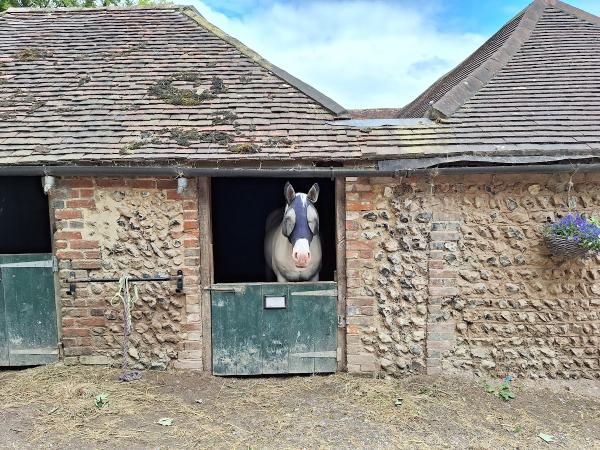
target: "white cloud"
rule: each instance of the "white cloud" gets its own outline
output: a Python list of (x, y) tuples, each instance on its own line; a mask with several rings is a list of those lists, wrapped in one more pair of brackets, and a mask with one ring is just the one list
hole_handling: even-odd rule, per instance
[(567, 3), (571, 4), (589, 13), (596, 15), (600, 15), (600, 0), (579, 0), (571, 2), (567, 0)]
[(446, 71), (460, 62), (484, 41), (485, 37), (477, 34), (444, 32), (438, 30), (433, 19), (435, 5), (430, 2), (420, 2), (431, 6), (417, 5), (413, 2), (389, 2), (358, 0), (341, 3), (322, 0), (293, 3), (279, 1), (260, 4), (258, 8), (249, 9), (242, 15), (230, 17), (218, 12), (200, 0), (194, 0), (194, 4), (207, 19), (247, 45), (275, 64), (313, 86), (348, 108), (387, 107), (399, 107), (409, 102)]

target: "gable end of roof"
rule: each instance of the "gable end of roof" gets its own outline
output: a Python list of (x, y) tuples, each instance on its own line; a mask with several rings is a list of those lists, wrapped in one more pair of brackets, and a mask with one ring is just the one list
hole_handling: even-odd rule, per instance
[(460, 64), (443, 75), (412, 101), (403, 107), (400, 112), (399, 117), (408, 118), (412, 118), (425, 117), (432, 106), (436, 102), (446, 95), (453, 87), (464, 81), (466, 77), (484, 62), (500, 48), (518, 25), (526, 9), (525, 9), (509, 21), (499, 30), (463, 61)]
[(450, 117), (470, 99), (497, 74), (500, 70), (504, 68), (529, 38), (539, 20), (547, 8), (554, 8), (579, 19), (595, 25), (600, 25), (600, 17), (594, 15), (558, 0), (536, 0), (507, 23), (495, 34), (457, 67), (443, 76), (433, 84), (424, 92), (401, 110), (400, 117), (427, 117), (433, 119), (441, 119)]
[(445, 118), (451, 116), (477, 92), (491, 80), (493, 76), (509, 62), (529, 37), (539, 19), (547, 6), (546, 0), (536, 0), (525, 10), (521, 19), (516, 27), (505, 41), (489, 58), (473, 71), (461, 82), (448, 91), (444, 96), (434, 103), (426, 115), (432, 119)]
[(329, 97), (308, 84), (303, 82), (286, 71), (276, 66), (265, 59), (260, 55), (235, 38), (229, 35), (208, 21), (192, 6), (184, 6), (177, 9), (200, 26), (234, 47), (243, 54), (276, 76), (312, 99), (337, 116), (342, 116), (347, 114), (347, 110)]
[(549, 3), (549, 5), (561, 10), (566, 13), (570, 14), (580, 19), (596, 25), (600, 25), (600, 17), (578, 8), (571, 5), (558, 0), (550, 1), (552, 0), (547, 0)]

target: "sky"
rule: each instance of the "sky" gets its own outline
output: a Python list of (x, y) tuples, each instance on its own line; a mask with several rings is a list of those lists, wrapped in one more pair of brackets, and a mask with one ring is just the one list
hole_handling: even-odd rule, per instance
[[(417, 96), (438, 78), (462, 61), (497, 30), (528, 4), (528, 0), (190, 0), (200, 13), (212, 23), (238, 39), (276, 65), (324, 93), (348, 109), (386, 107), (401, 107)], [(567, 0), (570, 4), (600, 16), (600, 0)]]

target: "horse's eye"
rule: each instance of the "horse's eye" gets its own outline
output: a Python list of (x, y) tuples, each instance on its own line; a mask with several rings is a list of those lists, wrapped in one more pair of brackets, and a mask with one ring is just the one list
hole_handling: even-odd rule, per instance
[(284, 216), (282, 224), (282, 232), (284, 236), (289, 237), (291, 234), (294, 228), (295, 224), (295, 212), (292, 210)]

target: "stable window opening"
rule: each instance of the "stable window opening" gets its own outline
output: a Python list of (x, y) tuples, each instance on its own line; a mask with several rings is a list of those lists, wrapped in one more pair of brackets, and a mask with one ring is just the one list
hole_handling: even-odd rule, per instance
[(51, 236), (48, 200), (44, 193), (40, 177), (0, 177), (0, 254), (51, 253)]
[(267, 268), (264, 253), (264, 246), (267, 217), (274, 211), (285, 207), (284, 187), (287, 181), (291, 183), (296, 193), (308, 193), (313, 183), (318, 183), (319, 189), (318, 199), (314, 205), (319, 217), (319, 236), (322, 248), (322, 263), (318, 281), (334, 281), (336, 264), (335, 201), (335, 184), (333, 180), (308, 178), (235, 178), (225, 177), (211, 179), (213, 254), (214, 283), (270, 282), (275, 280)]

